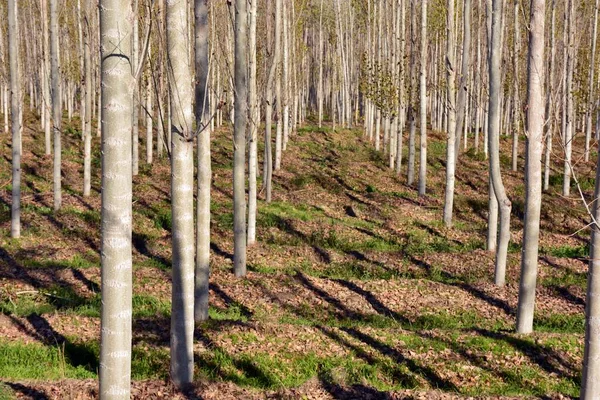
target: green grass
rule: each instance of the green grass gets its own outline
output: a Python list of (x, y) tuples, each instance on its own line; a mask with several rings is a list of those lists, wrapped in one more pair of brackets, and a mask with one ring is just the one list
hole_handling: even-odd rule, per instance
[(540, 249), (540, 254), (548, 255), (560, 258), (588, 258), (590, 253), (588, 244), (577, 246), (571, 246), (567, 245), (545, 248)]

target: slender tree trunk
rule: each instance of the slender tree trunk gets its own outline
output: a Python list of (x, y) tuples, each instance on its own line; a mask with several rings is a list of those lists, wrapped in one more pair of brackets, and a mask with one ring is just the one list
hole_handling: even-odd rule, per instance
[(590, 242), (590, 256), (587, 289), (586, 304), (586, 320), (585, 347), (583, 361), (583, 366), (581, 390), (580, 395), (580, 400), (595, 400), (599, 398), (600, 393), (600, 302), (597, 293), (600, 293), (600, 253), (600, 227), (597, 225), (600, 220), (600, 203), (598, 200), (600, 197), (600, 157), (598, 157), (596, 168), (596, 180), (594, 196), (594, 200), (591, 205), (592, 216), (595, 222), (592, 225), (592, 230)]
[(545, 192), (549, 189), (551, 156), (552, 148), (552, 141), (554, 132), (555, 120), (554, 115), (557, 108), (553, 103), (552, 99), (555, 94), (554, 83), (555, 57), (556, 50), (555, 41), (555, 32), (556, 0), (552, 0), (552, 4), (550, 38), (550, 55), (548, 79), (548, 88), (546, 96), (546, 116), (547, 126), (545, 150), (544, 163), (544, 179), (543, 188)]
[[(91, 30), (88, 22), (84, 29), (84, 55), (85, 97), (84, 106), (86, 111), (84, 114), (84, 130), (83, 134), (84, 138), (84, 179), (83, 196), (86, 197), (90, 195), (91, 187), (91, 120), (92, 98), (92, 90), (93, 92), (91, 76), (92, 75), (91, 54)], [(89, 16), (89, 5), (86, 1), (85, 6), (85, 15)], [(89, 17), (85, 19), (89, 22)]]
[(567, 98), (566, 117), (566, 128), (564, 136), (565, 159), (564, 164), (563, 196), (569, 196), (570, 194), (572, 159), (572, 142), (574, 130), (574, 97), (573, 93), (574, 89), (573, 80), (575, 60), (574, 39), (575, 26), (574, 15), (574, 0), (568, 0), (567, 16), (566, 21), (568, 28), (567, 73), (566, 76), (566, 94)]
[(520, 103), (520, 98), (519, 93), (520, 83), (519, 79), (520, 41), (519, 14), (519, 0), (515, 0), (514, 5), (514, 27), (515, 31), (514, 38), (513, 70), (514, 74), (513, 81), (513, 99), (512, 142), (512, 171), (516, 172), (518, 165), (518, 148), (520, 111), (519, 107)]
[(506, 263), (508, 247), (510, 236), (510, 224), (511, 202), (506, 194), (500, 171), (499, 148), (500, 119), (501, 115), (500, 105), (501, 93), (502, 31), (503, 0), (492, 0), (492, 22), (490, 48), (489, 77), (490, 85), (488, 143), (490, 158), (490, 171), (493, 188), (498, 201), (500, 216), (500, 223), (496, 253), (495, 280), (496, 285), (501, 286), (505, 284)]
[(19, 34), (17, 0), (9, 0), (7, 9), (8, 15), (8, 38), (10, 79), (11, 103), (12, 159), (12, 188), (11, 221), (11, 238), (19, 238), (21, 231), (21, 217), (20, 219), (21, 201), (21, 124), (19, 116), (21, 106), (19, 53), (18, 40)]
[(171, 344), (170, 348), (171, 362), (171, 378), (177, 387), (184, 387), (192, 382), (193, 376), (194, 287), (194, 251), (193, 192), (193, 142), (191, 138), (193, 118), (192, 100), (193, 94), (189, 53), (189, 38), (187, 34), (187, 2), (183, 0), (166, 1), (167, 51), (167, 65), (170, 91), (171, 115), (171, 157), (172, 179), (171, 184), (172, 200), (172, 262), (173, 266), (172, 283)]
[(403, 135), (405, 122), (404, 118), (405, 116), (406, 104), (404, 87), (405, 85), (405, 63), (404, 59), (405, 55), (406, 38), (405, 21), (406, 7), (405, 5), (407, 0), (398, 0), (397, 21), (397, 25), (399, 28), (399, 32), (397, 33), (399, 50), (398, 64), (399, 84), (399, 101), (397, 135), (396, 146), (397, 144), (396, 154), (395, 171), (397, 175), (401, 175), (403, 143)]
[(194, 312), (196, 323), (208, 319), (210, 259), (210, 226), (211, 170), (210, 138), (211, 130), (208, 121), (210, 117), (209, 112), (210, 108), (208, 92), (209, 68), (209, 33), (207, 0), (195, 0), (194, 5), (195, 29), (195, 69), (196, 73), (195, 86), (195, 115), (197, 128), (202, 127), (197, 139), (197, 172), (198, 181), (197, 188), (196, 255)]
[(591, 133), (592, 129), (592, 118), (594, 106), (593, 84), (594, 80), (595, 64), (595, 58), (597, 38), (598, 10), (600, 6), (600, 0), (596, 0), (594, 11), (594, 18), (592, 34), (592, 43), (590, 59), (589, 78), (588, 106), (586, 113), (585, 147), (584, 150), (584, 160), (589, 162)]
[[(132, 143), (133, 149), (132, 157), (133, 169), (133, 175), (137, 177), (139, 170), (139, 91), (139, 83), (136, 82), (133, 95), (133, 103), (134, 105), (132, 115), (133, 124), (132, 131), (133, 139)], [(133, 0), (134, 13), (133, 18), (133, 42), (132, 69), (137, 71), (138, 64), (137, 66), (139, 55), (139, 31), (138, 12), (139, 8), (138, 4), (138, 0)]]
[(468, 90), (471, 44), (471, 0), (464, 0), (463, 17), (463, 37), (461, 75), (460, 83), (456, 108), (456, 114), (455, 153), (454, 155), (457, 159), (460, 152), (461, 136), (465, 124), (466, 116), (466, 106), (468, 95)]
[(323, 90), (323, 64), (324, 66), (323, 54), (323, 0), (321, 0), (320, 3), (319, 26), (319, 68), (318, 97), (319, 128), (323, 127), (322, 126), (323, 116), (323, 99), (324, 95)]
[(281, 46), (281, 20), (279, 16), (282, 6), (281, 0), (276, 0), (275, 15), (275, 41), (273, 58), (267, 81), (265, 101), (265, 151), (263, 172), (264, 176), (263, 180), (266, 192), (266, 203), (271, 202), (272, 190), (272, 176), (273, 168), (272, 145), (272, 137), (271, 133), (272, 129), (273, 89), (278, 66), (280, 60)]
[(234, 271), (236, 276), (240, 277), (246, 275), (246, 211), (245, 188), (245, 157), (248, 108), (247, 85), (247, 0), (235, 0), (235, 75), (235, 112), (234, 135), (234, 163), (233, 186), (234, 218)]
[(529, 29), (528, 81), (527, 104), (527, 144), (525, 182), (526, 189), (523, 245), (521, 267), (521, 274), (517, 315), (517, 333), (530, 333), (533, 329), (533, 324), (538, 258), (538, 254), (540, 219), (542, 196), (542, 170), (541, 166), (545, 112), (543, 93), (544, 75), (545, 0), (532, 0)]
[(427, 0), (421, 0), (421, 52), (420, 59), (421, 63), (420, 78), (420, 154), (419, 177), (419, 195), (424, 196), (426, 192), (427, 156), (427, 88), (426, 86), (427, 72)]
[(258, 0), (249, 0), (249, 51), (250, 49), (249, 62), (248, 97), (250, 114), (249, 129), (250, 129), (249, 158), (248, 167), (249, 171), (248, 210), (248, 219), (247, 242), (249, 246), (256, 242), (257, 193), (257, 175), (258, 163), (257, 140), (257, 134), (260, 122), (259, 111), (257, 100), (257, 49), (256, 40), (257, 12)]
[(51, 63), (52, 89), (52, 113), (54, 136), (54, 160), (53, 169), (54, 211), (60, 210), (62, 204), (61, 187), (61, 121), (62, 117), (61, 96), (61, 80), (58, 51), (58, 40), (59, 42), (57, 0), (50, 0), (50, 41)]
[[(454, 57), (455, 38), (454, 37), (454, 28), (455, 0), (447, 0), (447, 27), (446, 70), (447, 91), (446, 96), (446, 111), (448, 114), (447, 153), (445, 202), (444, 203), (443, 219), (446, 226), (450, 227), (452, 224), (453, 204), (455, 181), (456, 154), (459, 148), (456, 137), (456, 107), (455, 84), (455, 73), (456, 63)], [(465, 12), (465, 18), (469, 11)], [(460, 90), (462, 93), (462, 84)], [(458, 98), (461, 99), (460, 93)], [(464, 95), (462, 99), (464, 103)], [(461, 84), (463, 83), (461, 78)]]
[[(146, 106), (145, 104), (146, 112), (146, 162), (151, 165), (153, 162), (153, 153), (154, 149), (153, 136), (153, 94), (152, 73), (153, 75), (152, 67), (152, 63), (148, 63), (148, 67), (146, 83)], [(148, 48), (148, 58), (152, 57), (151, 56), (151, 43), (149, 43)]]
[(407, 180), (408, 185), (412, 185), (414, 183), (415, 161), (415, 147), (416, 125), (416, 86), (417, 88), (416, 67), (417, 62), (416, 55), (416, 9), (415, 0), (411, 0), (411, 46), (410, 69), (410, 92), (409, 99), (410, 103), (408, 112), (409, 128), (409, 150)]
[(130, 0), (102, 0), (100, 4), (101, 60), (103, 125), (102, 123), (102, 303), (100, 365), (100, 399), (130, 399), (130, 391), (132, 331), (132, 180), (131, 157), (131, 131), (132, 95), (134, 82), (129, 61), (131, 57), (132, 13)]

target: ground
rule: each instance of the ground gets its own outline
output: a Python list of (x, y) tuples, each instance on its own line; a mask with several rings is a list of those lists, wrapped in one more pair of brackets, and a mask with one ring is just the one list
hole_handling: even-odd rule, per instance
[[(359, 130), (335, 130), (306, 126), (293, 134), (280, 171), (274, 173), (274, 202), (259, 204), (258, 244), (249, 248), (247, 278), (235, 278), (232, 272), (232, 137), (230, 127), (219, 128), (213, 139), (211, 320), (197, 327), (195, 347), (196, 383), (189, 393), (177, 393), (168, 383), (170, 301), (170, 215), (168, 158), (159, 159), (151, 166), (140, 160), (140, 174), (134, 178), (134, 308), (133, 397), (139, 399), (182, 398), (340, 398), (346, 399), (410, 398), (421, 399), (542, 397), (556, 399), (578, 396), (583, 349), (584, 312), (589, 230), (583, 229), (588, 220), (579, 197), (562, 198), (557, 155), (551, 188), (544, 196), (535, 331), (531, 336), (514, 334), (524, 202), (523, 172), (510, 172), (510, 160), (503, 156), (503, 174), (513, 205), (512, 235), (505, 288), (493, 286), (493, 254), (485, 250), (487, 203), (487, 160), (472, 149), (459, 157), (454, 226), (447, 229), (442, 223), (445, 141), (441, 134), (430, 132), (427, 196), (420, 198), (416, 190), (386, 167), (386, 157), (374, 151)], [(0, 398), (90, 399), (97, 396), (100, 298), (100, 179), (99, 138), (94, 138), (93, 188), (91, 197), (82, 197), (82, 144), (77, 119), (65, 123), (63, 158), (63, 209), (52, 211), (52, 159), (43, 152), (43, 134), (34, 115), (27, 114), (23, 158), (22, 239), (10, 239), (10, 137), (1, 134), (0, 139)], [(581, 163), (577, 169), (584, 195), (592, 196), (594, 165)], [(509, 155), (510, 139), (502, 138), (502, 146)]]

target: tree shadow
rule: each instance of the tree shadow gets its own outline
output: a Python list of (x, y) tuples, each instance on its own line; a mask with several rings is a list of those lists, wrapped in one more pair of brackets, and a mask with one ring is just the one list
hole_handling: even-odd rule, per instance
[(33, 328), (31, 329), (17, 318), (12, 315), (6, 315), (15, 326), (32, 338), (44, 345), (50, 347), (54, 347), (64, 353), (65, 362), (69, 363), (71, 366), (76, 367), (80, 366), (91, 372), (95, 373), (98, 371), (99, 363), (98, 357), (94, 351), (84, 344), (74, 343), (55, 330), (47, 320), (43, 316), (33, 313), (25, 318)]
[[(548, 347), (533, 341), (529, 341), (501, 332), (495, 332), (484, 329), (476, 328), (475, 331), (482, 336), (492, 339), (503, 341), (526, 356), (531, 362), (536, 364), (548, 373), (560, 376), (566, 376), (576, 384), (580, 384), (580, 377), (576, 372), (579, 368), (574, 366), (561, 355), (554, 350)], [(570, 376), (566, 375), (570, 372)]]
[(354, 328), (340, 328), (345, 332), (376, 350), (383, 355), (389, 357), (395, 361), (406, 365), (412, 372), (425, 378), (431, 386), (438, 389), (457, 393), (459, 390), (453, 383), (441, 377), (432, 369), (428, 367), (420, 365), (413, 360), (406, 357), (397, 350), (373, 337)]
[[(503, 311), (508, 315), (512, 316), (516, 316), (516, 310), (512, 307), (504, 300), (492, 296), (482, 290), (462, 281), (458, 276), (451, 274), (446, 271), (442, 271), (440, 272), (443, 283), (456, 287), (465, 291), (477, 298), (484, 301), (493, 306)], [(431, 265), (424, 261), (411, 256), (410, 258), (410, 262), (425, 270), (425, 271), (431, 278), (432, 272), (434, 269)]]
[(339, 279), (333, 280), (343, 286), (358, 294), (364, 298), (373, 308), (376, 311), (383, 316), (390, 317), (399, 322), (403, 324), (410, 324), (410, 321), (404, 316), (390, 309), (384, 304), (374, 295), (370, 292), (360, 287), (354, 283)]
[(3, 384), (9, 387), (14, 391), (19, 393), (28, 398), (34, 400), (50, 400), (47, 394), (39, 390), (32, 387), (26, 386), (20, 383), (3, 381)]
[(253, 312), (247, 307), (234, 299), (223, 290), (219, 285), (215, 283), (210, 283), (210, 290), (216, 295), (221, 298), (221, 299), (228, 307), (235, 306), (239, 308), (242, 315), (247, 318), (251, 318), (253, 316)]
[(157, 262), (159, 265), (164, 266), (164, 269), (169, 270), (171, 269), (171, 261), (155, 253), (148, 247), (148, 243), (150, 239), (148, 235), (135, 232), (132, 232), (132, 243), (137, 252)]
[[(202, 371), (210, 377), (226, 381), (232, 382), (238, 385), (249, 385), (258, 388), (265, 389), (277, 387), (280, 381), (277, 377), (264, 370), (248, 357), (234, 355), (230, 354), (223, 348), (218, 345), (203, 331), (197, 330), (195, 334), (195, 339), (202, 343), (209, 351), (195, 354), (194, 361), (196, 368)], [(227, 368), (227, 364), (231, 364), (237, 371)]]

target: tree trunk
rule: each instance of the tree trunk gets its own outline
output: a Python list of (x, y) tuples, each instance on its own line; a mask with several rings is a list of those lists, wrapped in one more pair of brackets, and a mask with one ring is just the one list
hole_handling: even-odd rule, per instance
[[(133, 97), (133, 105), (132, 119), (133, 123), (132, 128), (132, 133), (133, 137), (132, 144), (132, 153), (133, 175), (137, 177), (139, 170), (139, 82), (135, 82)], [(138, 0), (133, 0), (134, 13), (133, 18), (133, 35), (132, 64), (132, 68), (135, 72), (138, 66), (139, 50), (139, 31), (138, 12), (139, 8), (138, 4)]]
[(420, 75), (420, 155), (419, 178), (419, 195), (424, 196), (426, 192), (427, 155), (427, 88), (426, 86), (427, 72), (427, 0), (421, 0), (421, 49), (420, 60), (421, 64)]
[(17, 0), (9, 0), (7, 9), (8, 15), (8, 36), (10, 80), (11, 102), (12, 162), (12, 188), (11, 221), (11, 238), (19, 238), (21, 230), (21, 220), (20, 216), (21, 206), (21, 125), (19, 115), (21, 106), (19, 54), (18, 39), (19, 34), (18, 19)]
[(246, 212), (245, 189), (245, 157), (248, 108), (247, 83), (247, 0), (236, 0), (235, 5), (235, 75), (235, 93), (234, 150), (233, 196), (234, 210), (234, 271), (236, 276), (240, 277), (246, 275)]
[[(91, 120), (92, 98), (92, 81), (91, 77), (92, 73), (91, 56), (91, 29), (88, 22), (84, 29), (84, 55), (85, 97), (84, 106), (86, 111), (84, 114), (84, 130), (83, 134), (84, 138), (84, 179), (83, 196), (86, 197), (90, 195), (91, 189)], [(89, 21), (89, 6), (86, 1), (85, 8), (86, 21)]]
[(132, 180), (131, 157), (131, 125), (133, 78), (129, 61), (131, 57), (132, 13), (130, 0), (102, 0), (100, 4), (101, 60), (103, 122), (102, 127), (102, 248), (102, 305), (100, 367), (100, 399), (130, 399), (132, 319)]
[[(456, 130), (455, 137), (456, 141), (455, 146), (455, 158), (457, 159), (460, 152), (461, 136), (465, 124), (466, 114), (466, 104), (468, 96), (467, 87), (468, 89), (469, 75), (469, 64), (471, 48), (471, 0), (464, 0), (463, 17), (463, 40), (461, 73), (456, 110)], [(452, 66), (454, 68), (454, 62)]]
[(197, 140), (197, 189), (196, 254), (194, 314), (196, 323), (208, 319), (209, 293), (210, 255), (210, 210), (211, 188), (211, 167), (210, 140), (211, 132), (209, 120), (210, 116), (209, 112), (210, 108), (208, 92), (209, 55), (209, 33), (207, 0), (194, 0), (195, 32), (195, 69), (196, 73), (195, 86), (195, 116), (197, 129), (203, 129), (199, 134)]
[[(455, 0), (447, 0), (447, 38), (446, 59), (447, 105), (446, 110), (448, 114), (447, 152), (445, 203), (444, 201), (443, 221), (448, 228), (452, 225), (453, 204), (455, 181), (455, 174), (456, 160), (459, 147), (456, 136), (457, 129), (456, 118), (455, 74), (456, 63), (454, 57), (454, 49), (455, 45), (454, 30)], [(462, 92), (462, 78), (461, 80), (459, 101), (462, 99), (464, 106), (464, 94), (461, 98)], [(470, 0), (465, 0), (465, 20), (470, 11), (466, 10), (466, 2)], [(465, 24), (465, 30), (467, 25)]]
[(324, 95), (323, 90), (323, 63), (324, 65), (323, 55), (323, 0), (321, 0), (320, 3), (319, 26), (319, 68), (318, 95), (317, 93), (318, 101), (318, 118), (319, 128), (323, 127), (322, 126), (323, 116), (323, 99)]
[(276, 0), (275, 15), (275, 41), (273, 58), (268, 77), (266, 86), (265, 107), (265, 151), (263, 172), (264, 176), (263, 179), (266, 192), (266, 202), (270, 204), (272, 193), (272, 176), (273, 168), (272, 145), (272, 136), (271, 134), (272, 128), (273, 92), (275, 77), (280, 58), (281, 48), (281, 20), (279, 16), (282, 6), (281, 0)]
[(543, 95), (544, 73), (545, 0), (532, 0), (529, 29), (528, 81), (527, 104), (527, 144), (525, 182), (526, 190), (524, 228), (518, 308), (517, 313), (517, 333), (530, 333), (533, 329), (533, 324), (538, 258), (538, 254), (540, 219), (542, 196), (542, 172), (541, 165), (545, 111)]
[(574, 42), (575, 27), (574, 14), (574, 0), (568, 0), (568, 6), (566, 10), (566, 18), (568, 37), (567, 64), (566, 85), (567, 106), (566, 109), (566, 129), (564, 135), (565, 158), (564, 165), (563, 196), (570, 196), (570, 189), (572, 161), (572, 142), (574, 130), (574, 109), (573, 80), (575, 59)]
[(583, 361), (583, 366), (581, 390), (580, 395), (580, 400), (597, 400), (600, 396), (600, 302), (597, 293), (600, 293), (600, 253), (600, 226), (597, 225), (600, 220), (600, 203), (598, 199), (600, 196), (600, 157), (598, 157), (596, 168), (596, 180), (594, 198), (590, 208), (594, 219), (590, 242), (590, 257), (587, 288), (586, 305), (586, 320), (585, 347)]
[(412, 185), (414, 182), (415, 158), (415, 147), (416, 125), (416, 86), (417, 88), (416, 67), (417, 62), (416, 55), (416, 9), (415, 0), (411, 0), (411, 38), (410, 73), (410, 87), (408, 116), (409, 124), (409, 150), (407, 180), (408, 185)]
[(172, 303), (170, 356), (171, 354), (171, 378), (177, 387), (184, 387), (192, 382), (193, 375), (194, 286), (194, 251), (193, 192), (193, 142), (190, 138), (192, 133), (193, 113), (192, 104), (193, 94), (190, 63), (188, 50), (189, 44), (189, 37), (181, 32), (187, 32), (187, 2), (183, 0), (166, 1), (167, 51), (171, 112), (169, 113), (171, 121), (171, 157), (172, 179), (171, 183), (172, 201)]
[(490, 87), (488, 133), (489, 160), (491, 180), (496, 197), (498, 201), (500, 216), (500, 223), (496, 253), (495, 274), (495, 284), (502, 287), (505, 283), (506, 264), (508, 245), (510, 238), (510, 224), (511, 202), (506, 194), (500, 171), (499, 146), (500, 121), (501, 113), (500, 107), (501, 91), (502, 33), (502, 17), (504, 0), (492, 0), (492, 22), (490, 48), (489, 75)]
[(557, 109), (552, 100), (555, 94), (554, 83), (555, 59), (556, 48), (555, 44), (555, 32), (556, 0), (552, 0), (552, 4), (550, 38), (550, 55), (548, 79), (548, 87), (546, 97), (546, 121), (548, 121), (546, 136), (546, 143), (544, 161), (544, 179), (543, 188), (545, 192), (549, 189), (550, 169), (552, 146), (552, 141), (554, 132), (555, 120), (554, 116)]
[(584, 152), (584, 160), (589, 162), (590, 145), (592, 126), (593, 105), (594, 105), (593, 85), (595, 68), (595, 58), (597, 39), (598, 10), (600, 6), (600, 0), (596, 0), (594, 11), (594, 17), (592, 35), (592, 45), (590, 58), (589, 79), (588, 105), (586, 113), (585, 147)]
[(257, 173), (258, 165), (257, 142), (257, 134), (260, 123), (259, 110), (257, 99), (257, 49), (256, 40), (257, 12), (258, 0), (250, 0), (249, 17), (249, 51), (250, 49), (249, 63), (248, 98), (249, 104), (250, 116), (249, 130), (250, 128), (249, 158), (248, 167), (249, 171), (248, 176), (249, 183), (248, 196), (248, 219), (247, 242), (249, 246), (256, 242), (257, 193)]
[(59, 42), (57, 0), (50, 0), (50, 41), (51, 63), (52, 91), (52, 115), (54, 135), (53, 187), (54, 195), (54, 211), (60, 210), (62, 204), (61, 189), (61, 121), (62, 117), (61, 96), (61, 80), (58, 50), (58, 40)]

